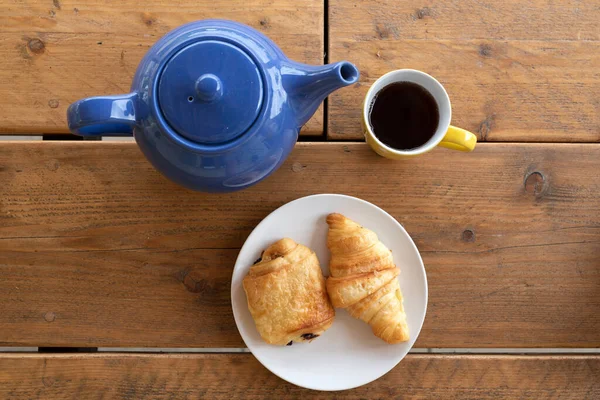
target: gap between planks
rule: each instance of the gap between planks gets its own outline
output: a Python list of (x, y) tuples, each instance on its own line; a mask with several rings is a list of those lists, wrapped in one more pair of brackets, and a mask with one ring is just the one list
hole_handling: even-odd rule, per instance
[[(517, 141), (513, 140), (507, 141), (485, 141), (479, 140), (477, 145), (487, 144), (516, 145), (557, 145), (600, 144), (599, 142), (595, 141), (554, 142), (534, 141)], [(300, 136), (297, 143), (323, 143), (342, 144), (365, 143), (365, 141), (361, 139), (327, 138), (320, 136)], [(31, 136), (21, 135), (4, 135), (0, 134), (0, 142), (36, 142), (43, 141), (43, 135), (35, 135)], [(101, 140), (95, 141), (97, 143), (135, 143), (134, 137), (102, 137)], [(73, 143), (74, 141), (66, 139), (50, 141), (54, 143)], [(90, 143), (88, 140), (84, 142)]]
[[(600, 354), (600, 348), (412, 348), (409, 353), (412, 354), (468, 354), (520, 355), (559, 354)], [(140, 348), (128, 347), (124, 348), (112, 347), (99, 347), (97, 352), (118, 353), (162, 353), (166, 354), (189, 353), (195, 353), (199, 354), (208, 353), (222, 353), (226, 354), (245, 353), (250, 353), (249, 349), (245, 348)], [(0, 347), (0, 353), (31, 352), (38, 352), (38, 347)]]

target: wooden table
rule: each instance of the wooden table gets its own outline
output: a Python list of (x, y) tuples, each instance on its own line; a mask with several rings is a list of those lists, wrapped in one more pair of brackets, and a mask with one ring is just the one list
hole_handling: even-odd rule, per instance
[[(134, 1), (0, 0), (0, 132), (10, 135), (36, 135), (54, 141), (0, 141), (0, 351), (0, 398), (152, 399), (191, 398), (387, 398), (600, 398), (600, 8), (597, 0), (542, 0), (360, 1), (328, 0)], [(232, 316), (229, 290), (231, 273), (238, 250), (254, 226), (272, 210), (297, 197), (325, 191), (362, 197), (386, 209), (406, 227), (421, 251), (429, 279), (429, 309), (415, 351), (386, 376), (364, 387), (341, 393), (312, 392), (284, 382), (263, 368), (244, 348)], [(267, 33), (292, 58), (312, 64), (348, 59), (361, 69), (361, 84), (336, 92), (303, 130), (303, 137), (283, 167), (269, 179), (244, 192), (225, 195), (196, 194), (170, 183), (150, 167), (133, 142), (77, 141), (66, 133), (65, 110), (71, 102), (84, 96), (126, 92), (140, 57), (161, 35), (184, 22), (211, 17), (235, 19)], [(369, 85), (382, 74), (395, 68), (417, 68), (435, 75), (447, 88), (453, 103), (454, 123), (478, 134), (480, 143), (473, 154), (439, 149), (411, 161), (395, 162), (378, 157), (361, 141), (360, 104)], [(29, 353), (7, 351), (31, 346)]]

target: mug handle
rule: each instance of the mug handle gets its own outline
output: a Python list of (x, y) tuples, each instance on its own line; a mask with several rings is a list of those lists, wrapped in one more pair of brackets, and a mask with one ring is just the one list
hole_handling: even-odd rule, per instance
[(469, 152), (473, 151), (476, 145), (477, 141), (477, 137), (472, 133), (464, 129), (453, 126), (449, 126), (449, 127), (443, 139), (438, 145), (449, 149), (457, 150), (465, 152)]
[(138, 100), (137, 92), (123, 95), (92, 97), (80, 100), (70, 105), (67, 111), (67, 117), (69, 130), (74, 134), (87, 137), (92, 136), (129, 136), (133, 135), (133, 128), (136, 122), (136, 107)]

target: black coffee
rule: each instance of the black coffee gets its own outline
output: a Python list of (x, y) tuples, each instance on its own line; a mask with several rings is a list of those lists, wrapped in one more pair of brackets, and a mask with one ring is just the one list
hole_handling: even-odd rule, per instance
[(437, 104), (434, 98), (429, 92), (419, 85), (411, 82), (397, 82), (384, 87), (372, 101), (369, 117), (369, 122), (376, 137), (387, 146), (397, 149), (406, 150), (419, 147), (426, 143), (436, 132), (439, 122), (439, 112)]

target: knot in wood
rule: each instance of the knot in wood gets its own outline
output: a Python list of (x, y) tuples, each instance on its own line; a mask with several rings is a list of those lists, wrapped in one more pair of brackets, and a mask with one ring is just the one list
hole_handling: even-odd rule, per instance
[(547, 190), (547, 183), (544, 175), (541, 172), (535, 171), (528, 174), (525, 178), (524, 186), (526, 192), (534, 194), (534, 196), (539, 197), (543, 196)]
[(492, 53), (492, 48), (489, 44), (483, 43), (479, 45), (478, 53), (483, 57), (491, 57)]
[(259, 20), (259, 24), (264, 28), (270, 28), (270, 22), (268, 18), (269, 17), (265, 17)]
[(482, 141), (486, 141), (489, 134), (492, 130), (494, 128), (495, 122), (495, 114), (493, 113), (489, 115), (480, 123), (478, 130), (479, 133)]
[(419, 9), (415, 11), (415, 17), (418, 19), (423, 19), (428, 16), (431, 16), (432, 14), (431, 9), (428, 7), (424, 7)]
[(465, 242), (474, 242), (475, 240), (475, 232), (471, 229), (467, 229), (463, 231), (462, 236), (462, 240)]
[(300, 172), (307, 167), (298, 162), (294, 162), (292, 165), (292, 171), (295, 172)]
[(27, 44), (29, 49), (32, 53), (39, 54), (43, 53), (45, 50), (45, 46), (44, 42), (37, 38), (33, 38), (35, 39), (30, 39)]

